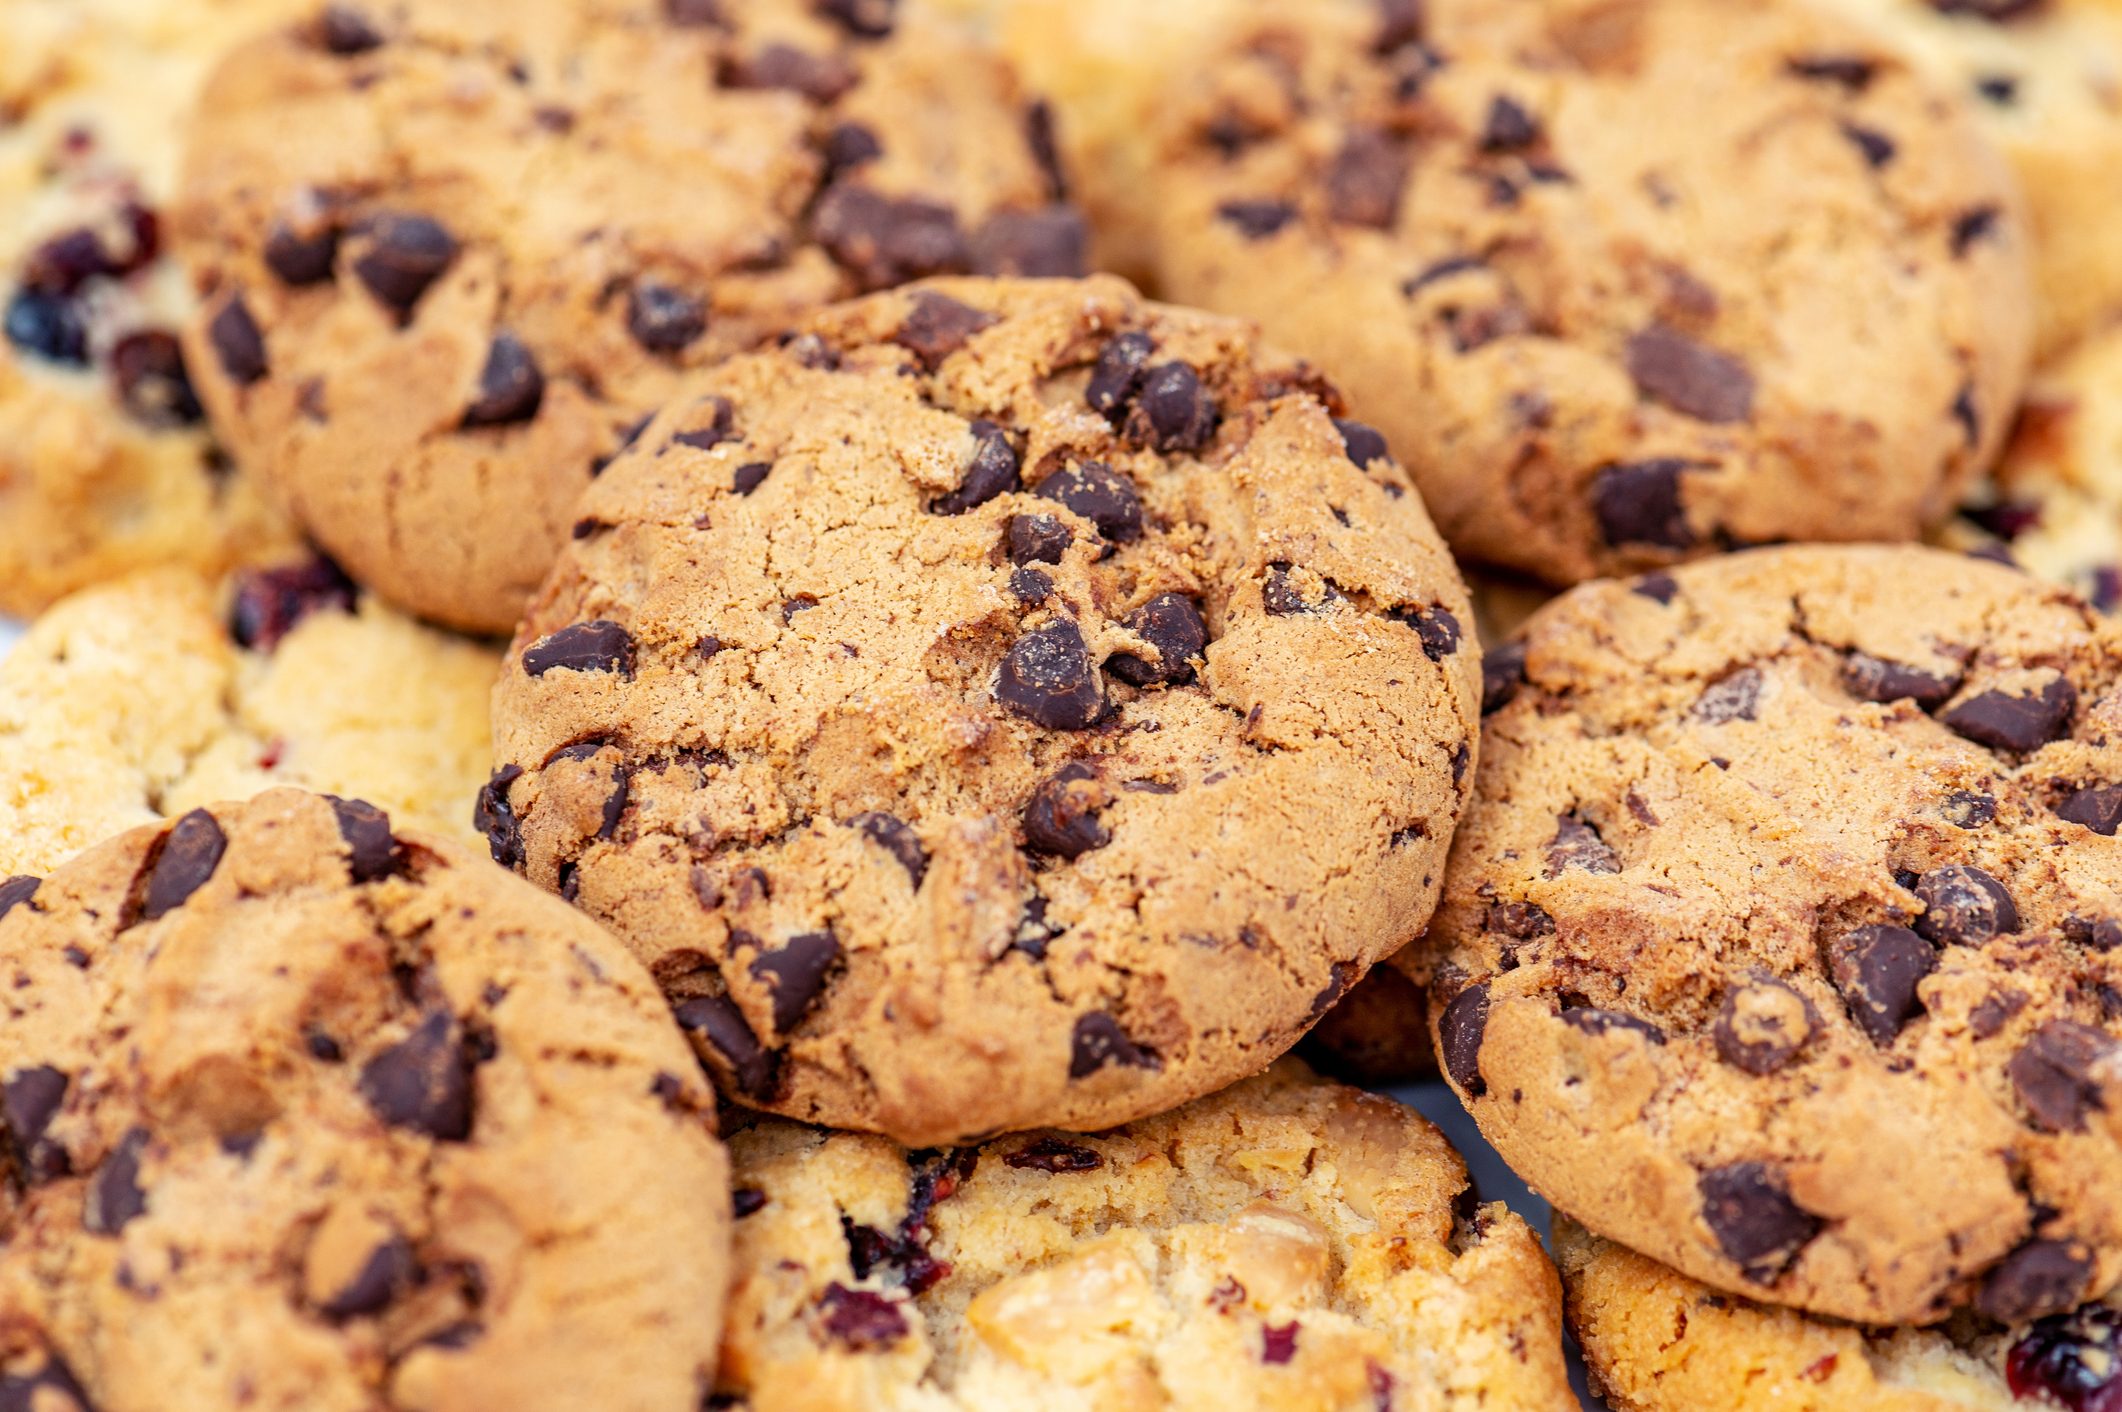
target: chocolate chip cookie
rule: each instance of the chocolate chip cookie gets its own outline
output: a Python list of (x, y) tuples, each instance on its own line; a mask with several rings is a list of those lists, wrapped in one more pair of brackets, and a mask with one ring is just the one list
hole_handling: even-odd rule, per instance
[(2030, 337), (2028, 235), (2012, 177), (1957, 96), (1932, 87), (1884, 41), (1795, 0), (1733, 6), (1723, 0), (1328, 0), (1296, 8), (1259, 0), (1238, 7), (1177, 71), (1148, 75), (1161, 97), (1152, 145), (1156, 274), (1162, 296), (1259, 319), (1268, 336), (1331, 370), (1407, 464), (1457, 552), (1563, 584), (1776, 539), (1909, 540), (1940, 521), (2001, 444), (2025, 375)]
[(1440, 1061), (1485, 1134), (1535, 1188), (1593, 1229), (1723, 1289), (1869, 1323), (1925, 1322), (1964, 1302), (2007, 1324), (2066, 1310), (2122, 1275), (2122, 772), (2122, 629), (2072, 596), (2000, 565), (1916, 547), (1763, 549), (1632, 580), (1583, 586), (1535, 616), (1518, 642), (1497, 653), (1476, 798), (1459, 833), (1431, 940), (1441, 957), (1432, 1003)]
[(1904, 1412), (1966, 1412), (1970, 1409), (2043, 1408), (2106, 1412), (2122, 1394), (2122, 1291), (2031, 1323), (1999, 1324), (1968, 1310), (1933, 1328), (1862, 1328), (1727, 1296), (1561, 1219), (1555, 1223), (1555, 1246), (1568, 1291), (1570, 1324), (1609, 1406), (1626, 1412)]
[(896, 21), (893, 4), (786, 0), (551, 0), (468, 4), (337, 5), (229, 57), (208, 84), (192, 133), (178, 235), (205, 304), (187, 337), (203, 399), (240, 459), (286, 497), (302, 526), (359, 580), (417, 613), (470, 630), (507, 631), (567, 534), (574, 499), (691, 370), (753, 344), (811, 305), (941, 271), (1079, 274), (1085, 234), (1061, 194), (1048, 117), (999, 62), (941, 31)]
[(1073, 282), (942, 280), (826, 310), (780, 348), (733, 360), (693, 382), (584, 496), (572, 539), (518, 634), (495, 698), (497, 772), (480, 803), (495, 855), (614, 926), (654, 968), (727, 1091), (745, 1104), (928, 1146), (1028, 1126), (1099, 1128), (1159, 1111), (1260, 1070), (1381, 958), (1423, 930), (1471, 772), (1479, 653), (1458, 575), (1386, 445), (1312, 370), (1259, 353), (1245, 324), (1152, 304), (1110, 278)]
[(1531, 1230), (1499, 1204), (1478, 1208), (1461, 1162), (1438, 1132), (1413, 1111), (1312, 1077), (1289, 1064), (1172, 1113), (1093, 1136), (1048, 1132), (911, 1155), (885, 1140), (767, 1120), (730, 1138), (736, 1171), (735, 1277), (716, 1404), (755, 1409), (1306, 1408), (1554, 1409), (1567, 1404), (1554, 1273)]
[(0, 54), (0, 284), (0, 613), (28, 617), (78, 588), (147, 566), (172, 563), (210, 574), (292, 542), (284, 522), (210, 440), (176, 335), (193, 306), (168, 247), (166, 221), (178, 163), (175, 113), (184, 110), (219, 50), (297, 7), (296, 0), (9, 0)]
[(728, 1266), (728, 1161), (714, 1133), (713, 1097), (650, 979), (620, 945), (579, 915), (453, 844), (394, 830), (387, 814), (358, 801), (279, 790), (120, 835), (44, 877), (0, 884), (0, 964), (9, 978), (0, 1054), (0, 1397), (31, 1412), (100, 1408), (616, 1408), (692, 1412), (712, 1377)]
[(0, 664), (0, 875), (39, 873), (112, 834), (218, 800), (249, 797), (278, 783), (367, 798), (403, 820), (473, 841), (470, 806), (490, 764), (488, 701), (499, 666), (495, 650), (415, 623), (359, 592), (327, 562), (298, 560), (240, 573), (219, 589), (185, 570), (146, 571), (69, 597), (41, 618)]

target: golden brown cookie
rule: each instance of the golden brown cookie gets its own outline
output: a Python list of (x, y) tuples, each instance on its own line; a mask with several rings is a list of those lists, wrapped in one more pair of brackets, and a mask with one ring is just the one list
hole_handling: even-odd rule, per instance
[(1555, 1272), (1527, 1225), (1500, 1205), (1477, 1207), (1462, 1163), (1438, 1131), (1411, 1110), (1312, 1077), (1291, 1063), (1175, 1112), (1092, 1136), (1043, 1132), (947, 1151), (910, 1154), (883, 1139), (765, 1120), (731, 1138), (737, 1178), (736, 1274), (715, 1404), (768, 1412), (1106, 1409), (1110, 1412), (1222, 1412), (1560, 1409), (1571, 1404), (1563, 1369)]
[(1518, 644), (1500, 652), (1479, 777), (1428, 940), (1441, 960), (1432, 1003), (1442, 1067), (1500, 1154), (1562, 1211), (1692, 1276), (1763, 1300), (1880, 1324), (1934, 1320), (1962, 1302), (2011, 1324), (2069, 1307), (2122, 1278), (2122, 841), (2122, 629), (2064, 591), (1988, 562), (1911, 547), (1763, 549), (1628, 581), (1585, 585), (1535, 615)]
[(891, 3), (791, 0), (399, 0), (341, 5), (230, 56), (209, 83), (192, 131), (178, 237), (205, 297), (188, 339), (203, 397), (238, 458), (285, 496), (305, 529), (364, 583), (419, 614), (470, 630), (508, 631), (566, 534), (577, 495), (690, 370), (756, 343), (814, 304), (936, 272), (1079, 273), (1083, 230), (1060, 196), (1047, 119), (999, 62), (939, 29), (895, 21)]
[(0, 1058), (0, 1401), (33, 1412), (142, 1409), (611, 1408), (693, 1412), (712, 1377), (728, 1263), (728, 1162), (714, 1131), (713, 1098), (647, 973), (594, 924), (451, 843), (393, 831), (389, 817), (366, 803), (281, 790), (134, 831), (102, 844), (30, 887), (0, 885), (0, 968), (9, 977)]
[(495, 696), (497, 773), (482, 805), (496, 855), (609, 923), (653, 965), (728, 1091), (755, 1107), (930, 1145), (1031, 1126), (1098, 1128), (1164, 1109), (1261, 1069), (1373, 964), (1423, 929), (1470, 772), (1478, 663), (1463, 586), (1402, 471), (1314, 372), (1260, 353), (1247, 325), (1145, 302), (1118, 279), (1080, 282), (940, 280), (821, 312), (786, 347), (731, 361), (688, 387), (583, 499), (575, 537), (530, 608)]

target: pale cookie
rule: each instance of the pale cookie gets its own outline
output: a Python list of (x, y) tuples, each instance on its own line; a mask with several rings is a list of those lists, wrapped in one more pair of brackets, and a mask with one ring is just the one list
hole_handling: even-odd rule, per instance
[(28, 617), (70, 591), (142, 567), (171, 563), (209, 574), (293, 542), (287, 527), (212, 443), (179, 349), (177, 331), (194, 306), (166, 245), (166, 207), (176, 185), (178, 122), (218, 52), (299, 6), (292, 0), (7, 0), (0, 9), (0, 252), (0, 613)]
[(2000, 1325), (1967, 1311), (1934, 1328), (1872, 1328), (1850, 1325), (1722, 1294), (1558, 1217), (1554, 1243), (1567, 1287), (1570, 1323), (1598, 1389), (1615, 1412), (2005, 1412), (2009, 1409), (2064, 1409), (2068, 1412), (2109, 1412), (2122, 1403), (2122, 1292), (2030, 1324)]
[(1099, 1128), (1168, 1108), (1264, 1068), (1371, 966), (1423, 930), (1470, 773), (1479, 662), (1463, 586), (1400, 467), (1313, 372), (1260, 354), (1247, 325), (1148, 303), (1117, 279), (1063, 282), (944, 280), (830, 309), (784, 348), (732, 361), (692, 383), (584, 497), (575, 537), (521, 628), (495, 697), (497, 773), (482, 807), (497, 856), (611, 924), (657, 971), (726, 1089), (746, 1104), (926, 1146), (1031, 1126)]
[(2070, 1307), (2122, 1271), (2122, 715), (2122, 629), (2067, 593), (1995, 564), (1917, 547), (1757, 550), (1631, 581), (1582, 586), (1535, 616), (1519, 642), (1490, 656), (1499, 669), (1477, 783), (1428, 940), (1440, 960), (1432, 1002), (1441, 1063), (1487, 1137), (1531, 1186), (1594, 1229), (1721, 1288), (1870, 1323), (1920, 1322), (1967, 1302), (2008, 1323)]
[(1775, 539), (1909, 540), (1942, 520), (2001, 444), (2026, 373), (2031, 317), (2026, 231), (2014, 182), (1959, 97), (1935, 88), (1880, 39), (1796, 0), (1385, 0), (1218, 5), (1222, 20), (1177, 69), (1154, 71), (1153, 179), (1133, 194), (1155, 223), (1155, 285), (1163, 297), (1258, 319), (1268, 337), (1325, 366), (1388, 437), (1458, 553), (1563, 584)]
[(231, 56), (208, 84), (192, 133), (178, 237), (206, 298), (188, 337), (202, 396), (238, 458), (288, 500), (302, 526), (360, 581), (423, 616), (479, 631), (508, 631), (565, 537), (577, 496), (690, 371), (760, 342), (803, 308), (936, 272), (1080, 274), (1084, 229), (1061, 195), (1049, 120), (998, 60), (939, 29), (897, 19), (889, 0), (392, 0), (363, 7), (344, 3)]
[(1530, 1228), (1499, 1204), (1478, 1208), (1462, 1162), (1435, 1128), (1411, 1110), (1312, 1077), (1293, 1063), (1172, 1113), (1093, 1136), (1042, 1132), (949, 1151), (910, 1154), (881, 1138), (824, 1132), (770, 1119), (731, 1138), (737, 1185), (736, 1269), (715, 1406), (820, 1412), (1011, 1412), (1271, 1412), (1557, 1411), (1568, 1406), (1554, 1271)]
[(0, 662), (0, 874), (41, 873), (109, 835), (217, 800), (247, 797), (279, 783), (368, 799), (407, 822), (469, 840), (473, 801), (491, 763), (487, 711), (499, 660), (494, 649), (424, 627), (365, 597), (327, 564), (300, 561), (273, 569), (244, 571), (220, 591), (183, 570), (147, 572), (74, 595), (50, 610)]
[(242, 805), (222, 805), (104, 842), (33, 886), (0, 889), (0, 971), (8, 975), (0, 1063), (0, 1405), (32, 1412), (297, 1412), (593, 1407), (694, 1412), (713, 1377), (728, 1263), (728, 1161), (714, 1131), (713, 1097), (649, 977), (620, 945), (582, 917), (453, 844), (407, 833), (366, 803), (279, 789)]

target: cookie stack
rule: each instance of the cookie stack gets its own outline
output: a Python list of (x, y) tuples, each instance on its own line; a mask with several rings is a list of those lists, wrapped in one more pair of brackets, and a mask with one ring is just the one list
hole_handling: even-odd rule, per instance
[[(1566, 1325), (1615, 1408), (2122, 1408), (2122, 635), (2097, 592), (2118, 516), (2102, 419), (2122, 197), (2096, 191), (2122, 124), (2095, 81), (2122, 28), (2095, 0), (1999, 5), (1853, 0), (1194, 0), (1170, 7), (946, 0), (23, 0), (0, 12), (1, 181), (18, 185), (0, 396), (1, 607), (36, 619), (1, 670), (0, 1409), (314, 1407), (1567, 1409)], [(1344, 1078), (1440, 1073), (1491, 1145), (1555, 1209), (1554, 1258), (1419, 1113), (1282, 1057), (1298, 1047)]]

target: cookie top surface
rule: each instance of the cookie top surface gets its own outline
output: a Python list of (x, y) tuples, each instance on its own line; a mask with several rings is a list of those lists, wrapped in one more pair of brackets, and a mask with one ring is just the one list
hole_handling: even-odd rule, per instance
[(718, 1390), (733, 1407), (844, 1409), (1363, 1409), (1554, 1409), (1568, 1404), (1554, 1271), (1527, 1225), (1500, 1205), (1475, 1208), (1463, 1165), (1438, 1132), (1410, 1109), (1311, 1077), (1292, 1062), (1172, 1113), (1097, 1135), (1029, 1134), (970, 1148), (910, 1155), (882, 1138), (825, 1132), (770, 1119), (731, 1138), (737, 1189), (734, 1280)]
[(287, 785), (367, 799), (405, 822), (475, 842), (470, 826), (473, 801), (490, 765), (489, 699), (500, 662), (493, 648), (414, 623), (357, 590), (326, 563), (298, 560), (235, 575), (219, 589), (182, 570), (148, 571), (73, 595), (42, 616), (0, 664), (0, 876), (41, 872), (113, 834), (205, 804)]
[(527, 615), (495, 696), (497, 773), (484, 806), (497, 855), (614, 926), (684, 1002), (726, 1087), (745, 1104), (926, 1145), (1027, 1126), (1101, 1127), (1164, 1109), (1262, 1068), (1371, 964), (1422, 931), (1470, 773), (1478, 653), (1460, 580), (1401, 470), (1308, 370), (1258, 354), (1246, 325), (1148, 303), (1117, 279), (1081, 281), (942, 280), (823, 311), (787, 347), (734, 360), (691, 384), (582, 500), (578, 532)]
[(1569, 1294), (1569, 1322), (1608, 1404), (1622, 1412), (1690, 1412), (1711, 1407), (1740, 1412), (1997, 1412), (2017, 1408), (2103, 1412), (2122, 1391), (2122, 1292), (2028, 1324), (2002, 1325), (1967, 1312), (1930, 1328), (1864, 1328), (1727, 1296), (1558, 1217), (1554, 1244)]
[(169, 248), (167, 222), (178, 162), (175, 113), (187, 107), (217, 52), (298, 6), (295, 0), (195, 0), (178, 6), (133, 0), (9, 0), (0, 69), (0, 205), (9, 215), (0, 226), (0, 612), (27, 617), (74, 589), (144, 567), (172, 563), (210, 574), (289, 541), (285, 524), (210, 442), (179, 346), (178, 332), (193, 306)]
[(1078, 273), (1083, 229), (1059, 197), (1045, 117), (1001, 63), (934, 27), (896, 22), (890, 0), (646, 0), (419, 3), (340, 6), (228, 57), (207, 86), (191, 135), (178, 238), (207, 296), (189, 337), (203, 395), (237, 454), (289, 499), (300, 522), (358, 578), (425, 616), (479, 630), (508, 631), (566, 533), (573, 499), (687, 371), (754, 344), (804, 307), (939, 271)]
[(1166, 95), (1157, 134), (1157, 274), (1164, 297), (1259, 319), (1269, 338), (1324, 365), (1388, 435), (1459, 553), (1564, 583), (1770, 540), (1908, 540), (1945, 517), (1972, 474), (1995, 456), (2024, 378), (2030, 335), (2027, 235), (2014, 182), (1957, 97), (1931, 86), (1885, 41), (1794, 0), (1739, 6), (1712, 0), (1444, 0), (1425, 5), (1338, 0), (1293, 9), (1263, 1), (1239, 6), (1178, 73), (1149, 76)]
[(60, 868), (28, 894), (0, 893), (0, 965), (10, 977), (0, 1035), (0, 1101), (9, 1179), (0, 1193), (0, 1386), (23, 1408), (576, 1407), (591, 1388), (600, 1407), (694, 1409), (712, 1372), (728, 1263), (727, 1157), (714, 1135), (711, 1094), (648, 975), (601, 929), (464, 850), (392, 828), (373, 806), (284, 790), (119, 836)]
[(1434, 1001), (1440, 1060), (1483, 1130), (1532, 1185), (1594, 1229), (1723, 1288), (1866, 1322), (1918, 1322), (1968, 1302), (2012, 1321), (2073, 1303), (2122, 1275), (2122, 842), (2122, 631), (2072, 596), (1999, 566), (1932, 550), (1904, 547), (1759, 550), (1629, 582), (1583, 586), (1534, 617), (1520, 643), (1499, 652), (1476, 798), (1460, 831), (1431, 939), (1441, 959)]

